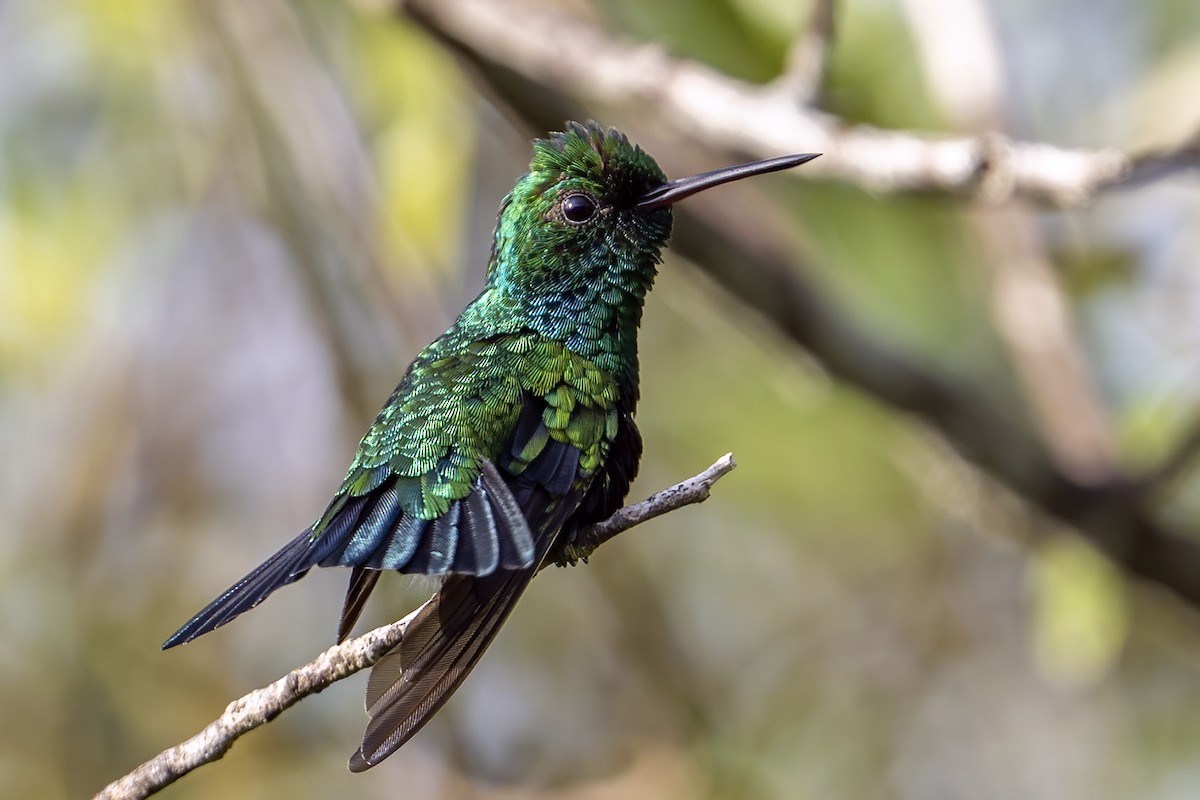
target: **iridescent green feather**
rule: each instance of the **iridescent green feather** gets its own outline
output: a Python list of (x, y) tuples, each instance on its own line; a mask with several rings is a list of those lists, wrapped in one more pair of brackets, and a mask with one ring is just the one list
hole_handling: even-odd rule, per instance
[(316, 540), (344, 505), (343, 496), (360, 496), (375, 490), (385, 477), (398, 477), (404, 489), (400, 503), (405, 513), (429, 520), (444, 512), (450, 502), (467, 497), (480, 474), (481, 459), (497, 460), (515, 425), (527, 394), (545, 401), (544, 419), (546, 431), (524, 443), (518, 460), (526, 464), (536, 459), (549, 437), (580, 449), (581, 479), (598, 469), (616, 432), (610, 418), (620, 395), (615, 379), (590, 360), (568, 351), (563, 344), (540, 334), (521, 329), (480, 340), (457, 324), (419, 357), (363, 439), (334, 502), (312, 530)]

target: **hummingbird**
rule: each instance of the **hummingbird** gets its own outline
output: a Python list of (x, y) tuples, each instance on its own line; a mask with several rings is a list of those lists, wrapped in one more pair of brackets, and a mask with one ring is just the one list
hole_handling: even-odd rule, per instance
[(349, 770), (359, 773), (377, 764), (409, 740), (441, 707), (477, 663), (535, 574), (545, 563), (571, 563), (570, 546), (577, 532), (619, 510), (638, 469), (643, 444), (633, 416), (639, 396), (638, 331), (645, 301), (671, 231), (673, 203), (713, 186), (802, 164), (820, 155), (808, 153), (757, 161), (670, 181), (653, 158), (615, 129), (573, 122), (545, 139), (535, 140), (529, 169), (502, 201), (491, 247), (485, 286), (448, 329), (417, 356), (362, 439), (343, 481), (322, 515), (307, 529), (196, 614), (165, 642), (163, 649), (186, 643), (229, 622), (317, 566), (351, 568), (337, 635), (339, 643), (349, 634), (382, 573), (388, 571), (441, 577), (438, 593), (411, 621), (402, 642), (374, 665), (365, 695), (369, 719), (360, 748), (350, 757)]

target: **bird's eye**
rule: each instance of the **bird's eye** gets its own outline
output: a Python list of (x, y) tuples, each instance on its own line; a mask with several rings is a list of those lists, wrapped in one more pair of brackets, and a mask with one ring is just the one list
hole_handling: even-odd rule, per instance
[(561, 207), (564, 219), (573, 224), (583, 224), (593, 217), (597, 209), (595, 201), (590, 197), (584, 194), (572, 194), (563, 199)]

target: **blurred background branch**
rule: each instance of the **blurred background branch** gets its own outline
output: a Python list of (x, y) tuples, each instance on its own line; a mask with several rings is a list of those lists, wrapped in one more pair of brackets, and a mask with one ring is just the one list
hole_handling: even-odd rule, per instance
[(828, 68), (835, 31), (835, 0), (814, 0), (808, 21), (796, 35), (788, 51), (783, 72), (774, 80), (773, 85), (781, 94), (790, 98), (794, 103), (804, 106), (815, 106), (819, 104), (821, 90)]
[(1083, 205), (1101, 191), (1139, 179), (1150, 169), (1160, 173), (1165, 162), (1190, 170), (1200, 164), (1200, 150), (1191, 139), (1166, 152), (1134, 157), (1113, 149), (1091, 150), (1060, 148), (1042, 143), (1013, 141), (997, 135), (956, 138), (876, 129), (862, 125), (850, 125), (833, 115), (805, 107), (773, 90), (734, 80), (700, 64), (672, 58), (657, 47), (626, 43), (579, 19), (511, 0), (454, 0), (444, 3), (402, 0), (394, 6), (464, 48), (537, 82), (598, 105), (636, 108), (639, 115), (706, 144), (759, 157), (794, 149), (798, 143), (825, 156), (810, 171), (811, 175), (854, 182), (872, 191), (942, 191), (974, 195), (986, 188), (991, 202), (1017, 196), (1061, 206)]

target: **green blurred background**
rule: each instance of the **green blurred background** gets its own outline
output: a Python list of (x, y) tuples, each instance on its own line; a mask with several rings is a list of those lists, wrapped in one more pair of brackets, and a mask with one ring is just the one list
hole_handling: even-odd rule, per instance
[[(233, 699), (307, 660), (331, 643), (345, 575), (323, 569), (220, 632), (167, 654), (157, 648), (174, 627), (320, 514), (366, 426), (412, 357), (480, 287), (496, 204), (528, 160), (528, 142), (440, 45), (405, 20), (335, 2), (0, 2), (0, 637), (0, 797), (80, 798), (203, 727)], [(423, 734), (376, 770), (354, 777), (343, 767), (364, 726), (361, 675), (306, 701), (163, 793), (163, 797), (646, 798), (1197, 798), (1200, 788), (1200, 627), (1176, 601), (1126, 580), (1076, 538), (1061, 535), (962, 462), (924, 428), (834, 381), (689, 265), (668, 256), (642, 328), (644, 461), (633, 499), (693, 474), (730, 449), (741, 463), (704, 506), (677, 512), (606, 544), (587, 567), (543, 572), (481, 666)], [(1171, 180), (1106, 196), (1090, 210), (1038, 217), (1062, 277), (1126, 464), (1153, 464), (1177, 437), (1198, 392), (1200, 205), (1195, 181)], [(823, 285), (873, 330), (974, 383), (1018, 418), (1027, 414), (986, 310), (988, 278), (961, 199), (874, 195), (843, 185), (770, 179), (761, 187), (792, 220)], [(1012, 134), (1062, 145), (1140, 148), (1173, 141), (1200, 121), (1200, 6), (1189, 0), (992, 0)], [(624, 37), (653, 41), (751, 82), (774, 77), (809, 7), (803, 0), (621, 1), (570, 6)], [(853, 122), (949, 130), (914, 54), (913, 8), (891, 0), (842, 2), (824, 104)], [(399, 617), (429, 592), (393, 579), (367, 611), (371, 625)], [(1198, 505), (1186, 480), (1175, 499), (1180, 514)]]

